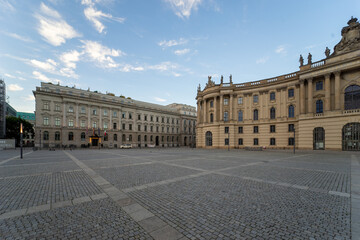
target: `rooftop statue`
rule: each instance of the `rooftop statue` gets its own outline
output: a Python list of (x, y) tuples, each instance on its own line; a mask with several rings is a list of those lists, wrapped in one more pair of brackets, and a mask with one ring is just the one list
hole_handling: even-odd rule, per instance
[(348, 26), (344, 27), (341, 32), (342, 38), (340, 42), (334, 47), (334, 51), (332, 55), (342, 54), (343, 53), (357, 49), (360, 49), (360, 23), (359, 23), (357, 18), (350, 17), (352, 18), (347, 22)]
[(330, 49), (327, 47), (326, 46), (325, 53), (327, 59), (330, 55)]
[(230, 84), (234, 83), (232, 81), (232, 76), (231, 73), (229, 79), (230, 77)]
[(197, 91), (198, 90), (199, 93), (201, 90), (201, 85), (199, 84)]
[(208, 81), (205, 87), (206, 88), (215, 86), (215, 82), (210, 79), (213, 77), (209, 76), (208, 77)]
[(223, 75), (221, 75), (221, 84), (223, 84)]
[(312, 56), (310, 52), (308, 55), (308, 64), (311, 64), (312, 62)]
[(302, 56), (303, 55), (300, 55), (299, 62), (300, 62), (300, 66), (303, 66), (304, 60)]

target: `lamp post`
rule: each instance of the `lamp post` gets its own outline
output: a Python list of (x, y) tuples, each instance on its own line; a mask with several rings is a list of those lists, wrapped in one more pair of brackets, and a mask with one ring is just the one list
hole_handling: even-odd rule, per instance
[(20, 157), (22, 160), (23, 156), (23, 125), (21, 122), (20, 127)]

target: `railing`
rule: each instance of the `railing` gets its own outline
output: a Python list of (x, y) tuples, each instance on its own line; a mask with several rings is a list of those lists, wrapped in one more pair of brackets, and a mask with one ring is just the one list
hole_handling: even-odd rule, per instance
[(232, 85), (229, 83), (224, 83), (220, 85), (223, 87), (230, 87)]
[(287, 79), (292, 77), (296, 77), (297, 74), (296, 73), (292, 73), (292, 74), (285, 75), (285, 77), (283, 78)]
[(265, 81), (269, 82), (268, 83), (277, 81), (277, 78), (272, 78)]
[(319, 117), (323, 116), (323, 113), (315, 113), (314, 117), (315, 115), (315, 117)]
[(251, 82), (250, 85), (253, 85), (251, 86), (261, 84), (261, 82), (259, 81), (255, 82)]
[(360, 109), (352, 109), (350, 110), (344, 110), (343, 113), (344, 114), (359, 113), (360, 111)]
[(319, 67), (325, 65), (326, 61), (325, 63), (325, 60), (320, 60), (322, 61), (315, 62), (311, 64), (311, 68)]

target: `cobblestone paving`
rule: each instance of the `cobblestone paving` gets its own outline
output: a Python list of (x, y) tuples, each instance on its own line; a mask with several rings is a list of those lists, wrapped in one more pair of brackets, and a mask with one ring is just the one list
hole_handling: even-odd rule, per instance
[(145, 160), (130, 158), (122, 158), (116, 157), (118, 158), (109, 158), (98, 160), (88, 160), (86, 161), (86, 165), (94, 169), (97, 168), (110, 168), (127, 165), (131, 164), (144, 163), (150, 162), (150, 160)]
[(180, 232), (190, 239), (239, 239), (243, 238), (268, 239), (336, 239), (350, 239), (349, 198), (334, 196), (326, 194), (294, 189), (230, 177), (212, 174), (193, 179), (133, 192), (130, 195)]
[(304, 170), (270, 166), (267, 164), (260, 165), (252, 166), (247, 166), (239, 168), (228, 170), (224, 172), (244, 177), (252, 177), (261, 179), (269, 181), (273, 181), (280, 182), (321, 189), (329, 191), (335, 191), (349, 193), (350, 191), (350, 175), (347, 173), (315, 171), (309, 170)]
[(177, 167), (164, 165), (162, 164), (157, 163), (153, 164), (145, 165), (140, 165), (121, 167), (101, 169), (96, 169), (96, 172), (103, 177), (108, 181), (115, 186), (120, 189), (137, 186), (149, 183), (160, 181), (182, 176), (198, 173), (199, 171)]
[(81, 171), (77, 171), (73, 172), (65, 172), (24, 177), (10, 178), (0, 179), (0, 214), (11, 210), (27, 208), (33, 206), (37, 206), (45, 204), (58, 202), (80, 197), (98, 194), (102, 192), (99, 187), (94, 184), (88, 175)]
[(0, 220), (0, 235), (2, 239), (152, 239), (145, 231), (112, 201), (105, 199), (81, 204), (79, 205), (40, 212), (23, 216), (4, 220)]

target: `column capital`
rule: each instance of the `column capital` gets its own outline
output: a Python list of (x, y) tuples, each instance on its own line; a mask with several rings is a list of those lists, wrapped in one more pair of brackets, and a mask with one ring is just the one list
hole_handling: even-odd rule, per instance
[(334, 74), (336, 76), (340, 76), (341, 72), (342, 71), (335, 71)]
[(306, 79), (300, 79), (299, 82), (300, 84), (304, 84), (305, 80)]
[(330, 79), (331, 73), (326, 73), (328, 74), (324, 74), (325, 79)]
[(313, 81), (313, 77), (308, 78), (306, 79), (308, 83)]

